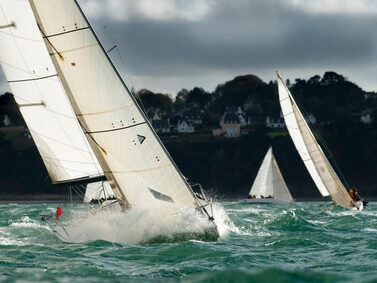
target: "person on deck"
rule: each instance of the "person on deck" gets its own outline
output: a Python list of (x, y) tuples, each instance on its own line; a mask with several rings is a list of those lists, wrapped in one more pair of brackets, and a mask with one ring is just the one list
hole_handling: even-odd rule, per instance
[(350, 188), (349, 187), (348, 192), (351, 197), (353, 201), (358, 201), (360, 200), (360, 196), (358, 194), (357, 189), (353, 187), (354, 188)]
[(59, 218), (63, 212), (61, 208), (60, 207), (59, 205), (56, 211), (56, 218), (55, 223), (57, 223), (59, 219)]

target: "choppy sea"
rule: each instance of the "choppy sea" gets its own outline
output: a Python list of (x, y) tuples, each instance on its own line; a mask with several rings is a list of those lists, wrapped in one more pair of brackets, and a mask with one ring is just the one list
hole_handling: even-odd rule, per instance
[[(0, 281), (33, 282), (172, 282), (180, 281), (191, 282), (377, 282), (377, 203), (369, 203), (365, 211), (352, 211), (336, 207), (329, 211), (325, 209), (330, 203), (296, 203), (289, 205), (250, 205), (231, 202), (220, 202), (215, 205), (215, 215), (221, 238), (215, 242), (207, 242), (193, 239), (175, 242), (147, 243), (150, 236), (161, 233), (168, 237), (170, 233), (183, 228), (179, 224), (165, 223), (164, 217), (135, 214), (112, 217), (93, 218), (84, 215), (88, 212), (88, 207), (81, 204), (71, 204), (61, 205), (64, 211), (60, 221), (67, 225), (74, 225), (76, 240), (72, 243), (60, 242), (40, 218), (39, 212), (54, 212), (58, 204), (0, 204)], [(186, 222), (184, 229), (198, 229), (198, 227), (189, 227)]]

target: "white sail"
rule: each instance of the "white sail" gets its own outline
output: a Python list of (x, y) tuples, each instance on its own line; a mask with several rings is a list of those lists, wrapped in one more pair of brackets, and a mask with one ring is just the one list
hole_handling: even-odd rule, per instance
[(177, 168), (130, 92), (125, 85), (103, 49), (75, 0), (30, 0), (31, 5), (60, 78), (66, 90), (68, 97), (79, 120), (112, 188), (120, 203), (125, 207), (142, 207), (153, 209), (162, 206), (173, 211), (178, 211), (183, 208), (198, 207), (198, 203), (191, 189), (186, 180)]
[(84, 199), (84, 203), (89, 203), (92, 201), (97, 201), (102, 199), (105, 200), (113, 198), (114, 196), (112, 189), (108, 182), (95, 182), (87, 185), (86, 188)]
[(103, 175), (102, 170), (80, 127), (69, 102), (35, 21), (34, 15), (28, 1), (0, 0), (0, 52), (0, 58), (1, 64), (13, 94), (51, 178), (52, 182), (63, 182), (69, 180)]
[(278, 73), (277, 79), (278, 83), (279, 97), (281, 107), (287, 128), (298, 152), (311, 176), (322, 196), (330, 196), (334, 203), (343, 207), (350, 208), (354, 207), (354, 203), (337, 175), (330, 164), (316, 140), (298, 107), (289, 91)]
[(289, 202), (294, 201), (290, 193), (282, 176), (276, 161), (272, 152), (272, 148), (270, 147), (264, 158), (264, 159), (255, 179), (249, 194), (257, 199), (270, 197), (277, 200), (281, 200)]
[(273, 191), (273, 195), (274, 199), (280, 200), (288, 202), (293, 202), (293, 199), (287, 186), (278, 166), (275, 158), (273, 154), (272, 156), (272, 162), (273, 182), (273, 186), (274, 190)]

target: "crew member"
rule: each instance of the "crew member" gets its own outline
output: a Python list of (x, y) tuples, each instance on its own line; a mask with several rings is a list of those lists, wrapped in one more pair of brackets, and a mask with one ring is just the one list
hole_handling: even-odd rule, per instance
[(57, 223), (59, 219), (59, 218), (63, 212), (61, 208), (60, 207), (59, 205), (56, 211), (56, 218), (55, 223)]

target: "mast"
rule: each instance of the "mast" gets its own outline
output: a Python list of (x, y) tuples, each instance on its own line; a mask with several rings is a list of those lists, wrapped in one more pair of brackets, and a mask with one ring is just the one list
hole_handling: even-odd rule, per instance
[(323, 196), (330, 196), (334, 203), (343, 207), (348, 208), (354, 207), (354, 204), (351, 198), (320, 147), (304, 118), (288, 88), (287, 88), (279, 74), (277, 72), (277, 77), (279, 93), (279, 98), (281, 107), (288, 130), (298, 152), (314, 182), (322, 195)]
[(31, 0), (32, 8), (56, 68), (78, 119), (97, 158), (119, 202), (124, 208), (137, 207), (155, 208), (162, 207), (176, 211), (186, 208), (195, 207), (203, 212), (191, 188), (165, 148), (104, 50), (76, 1), (72, 0), (53, 0), (49, 1)]
[(71, 185), (81, 183), (88, 183), (104, 179), (104, 174), (78, 123), (47, 50), (38, 28), (32, 11), (27, 1), (0, 0), (0, 62), (19, 108), (45, 165), (53, 184), (62, 185)]

